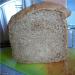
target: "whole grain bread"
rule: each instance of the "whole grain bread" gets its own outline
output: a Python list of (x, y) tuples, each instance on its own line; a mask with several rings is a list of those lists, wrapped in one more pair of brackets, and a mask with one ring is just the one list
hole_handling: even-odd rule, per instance
[(12, 50), (13, 57), (18, 61), (16, 62), (25, 63), (44, 63), (57, 62), (63, 60), (65, 60), (66, 59), (67, 47), (66, 28), (66, 23), (65, 18), (69, 16), (70, 14), (66, 8), (62, 6), (52, 3), (49, 3), (45, 2), (45, 3), (34, 5), (33, 6), (23, 10), (12, 17), (9, 23), (9, 35), (11, 44), (13, 51)]

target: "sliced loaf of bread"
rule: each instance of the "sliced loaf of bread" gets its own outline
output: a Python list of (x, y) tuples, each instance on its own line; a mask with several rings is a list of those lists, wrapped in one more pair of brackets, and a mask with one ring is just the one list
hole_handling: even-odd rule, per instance
[(66, 44), (67, 46), (66, 29), (66, 23), (65, 19), (68, 15), (69, 17), (69, 13), (66, 8), (62, 7), (62, 6), (51, 3), (43, 3), (41, 4), (33, 5), (32, 7), (25, 9), (18, 13), (12, 17), (9, 23), (9, 34), (11, 45), (13, 50), (12, 51), (13, 57), (18, 61), (16, 62), (25, 63), (44, 63), (57, 62), (63, 60), (65, 60), (67, 51), (67, 47)]

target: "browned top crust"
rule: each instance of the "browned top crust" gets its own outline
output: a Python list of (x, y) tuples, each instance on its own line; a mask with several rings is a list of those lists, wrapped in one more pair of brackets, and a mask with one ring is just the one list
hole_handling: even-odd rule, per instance
[(70, 11), (64, 7), (60, 5), (50, 2), (44, 2), (40, 4), (35, 4), (28, 8), (26, 8), (23, 10), (19, 12), (13, 16), (11, 18), (8, 25), (9, 29), (9, 31), (10, 31), (12, 27), (15, 23), (16, 21), (20, 19), (25, 15), (30, 12), (32, 12), (32, 10), (40, 10), (45, 9), (59, 11), (60, 12), (65, 16), (64, 19), (69, 16), (70, 16)]

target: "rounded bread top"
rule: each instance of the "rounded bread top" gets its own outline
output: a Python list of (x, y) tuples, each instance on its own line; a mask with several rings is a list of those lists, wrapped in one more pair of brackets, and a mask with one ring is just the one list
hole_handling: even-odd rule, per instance
[(67, 18), (67, 17), (71, 15), (69, 14), (71, 14), (69, 10), (63, 6), (55, 3), (49, 2), (42, 2), (44, 3), (36, 4), (35, 4), (30, 7), (24, 9), (11, 17), (11, 18), (8, 25), (9, 30), (9, 32), (14, 24), (15, 26), (16, 21), (24, 17), (25, 14), (26, 16), (28, 12), (29, 13), (33, 11), (33, 10), (37, 10), (37, 11), (45, 9), (50, 10), (58, 11), (59, 12), (63, 14), (61, 14), (63, 17), (63, 19)]

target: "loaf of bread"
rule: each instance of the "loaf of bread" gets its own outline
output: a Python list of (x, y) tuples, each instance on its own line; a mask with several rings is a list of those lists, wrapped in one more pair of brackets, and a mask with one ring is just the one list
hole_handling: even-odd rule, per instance
[(9, 23), (9, 35), (12, 48), (13, 49), (12, 52), (13, 57), (18, 61), (16, 62), (25, 63), (44, 63), (57, 62), (63, 60), (65, 60), (67, 53), (66, 55), (67, 51), (67, 46), (66, 42), (67, 43), (66, 39), (67, 41), (66, 34), (66, 23), (65, 18), (70, 15), (66, 8), (63, 7), (59, 5), (57, 5), (53, 3), (46, 3), (45, 1), (45, 3), (34, 5), (33, 6), (23, 10), (12, 17)]

